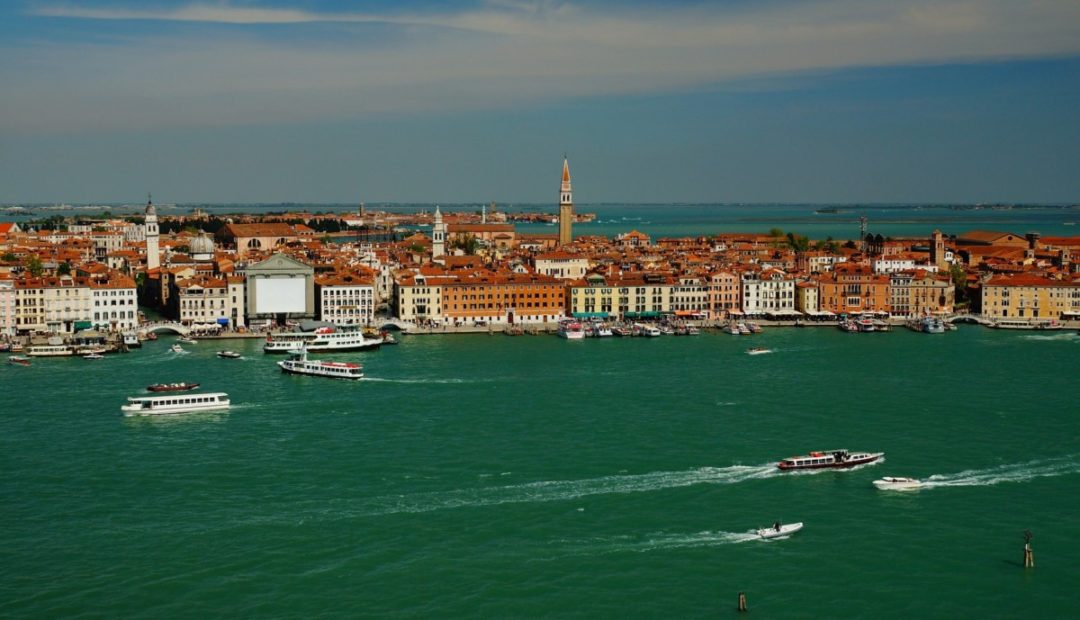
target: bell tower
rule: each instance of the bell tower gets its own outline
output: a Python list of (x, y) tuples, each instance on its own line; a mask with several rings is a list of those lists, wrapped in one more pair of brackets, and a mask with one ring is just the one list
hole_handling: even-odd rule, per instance
[(566, 245), (572, 242), (572, 226), (574, 215), (571, 182), (568, 164), (568, 160), (564, 154), (564, 163), (562, 173), (559, 208), (559, 245)]
[(445, 253), (445, 246), (446, 228), (443, 222), (441, 211), (437, 205), (436, 207), (432, 236), (432, 258), (443, 256)]
[(158, 269), (160, 265), (159, 246), (159, 228), (156, 213), (156, 209), (152, 203), (152, 197), (148, 195), (148, 201), (145, 210), (146, 248), (147, 255), (146, 259), (147, 271)]

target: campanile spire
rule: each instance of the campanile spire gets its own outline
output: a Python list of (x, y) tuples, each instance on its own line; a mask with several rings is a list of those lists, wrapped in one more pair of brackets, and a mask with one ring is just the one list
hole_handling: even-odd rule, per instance
[(572, 242), (572, 225), (574, 217), (571, 180), (568, 163), (568, 159), (564, 154), (564, 160), (560, 190), (559, 213), (559, 245), (566, 245)]

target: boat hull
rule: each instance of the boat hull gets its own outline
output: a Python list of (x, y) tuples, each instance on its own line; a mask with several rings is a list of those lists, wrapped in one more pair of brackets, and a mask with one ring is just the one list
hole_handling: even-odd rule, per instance
[[(884, 453), (860, 453), (845, 459), (833, 458), (829, 460), (833, 453), (822, 453), (821, 456), (813, 455), (782, 460), (777, 466), (781, 471), (788, 471), (822, 469), (844, 469), (879, 461), (884, 457)], [(801, 463), (797, 461), (814, 460), (821, 459), (825, 462)]]
[(757, 530), (758, 536), (763, 539), (769, 539), (782, 537), (791, 535), (801, 530), (803, 526), (802, 522), (782, 525), (779, 530), (773, 528), (764, 528)]

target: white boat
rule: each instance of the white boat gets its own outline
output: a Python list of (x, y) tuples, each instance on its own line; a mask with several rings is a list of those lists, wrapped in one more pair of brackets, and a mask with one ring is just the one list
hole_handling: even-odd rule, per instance
[(134, 348), (141, 347), (142, 344), (137, 335), (133, 333), (124, 333), (123, 336), (123, 341), (124, 345), (130, 348)]
[(746, 351), (748, 355), (754, 355), (769, 354), (774, 352), (771, 349), (761, 348), (751, 348)]
[(194, 393), (192, 394), (171, 394), (159, 396), (141, 396), (128, 398), (128, 404), (122, 406), (121, 410), (125, 416), (142, 416), (176, 414), (227, 409), (231, 406), (227, 393)]
[(239, 353), (234, 351), (228, 350), (217, 351), (217, 356), (221, 358), (232, 359), (237, 359), (243, 356)]
[(662, 335), (662, 333), (660, 329), (654, 326), (645, 324), (640, 324), (640, 335), (647, 337), (658, 337)]
[(595, 337), (610, 337), (614, 335), (610, 327), (602, 323), (594, 325), (593, 329)]
[(881, 490), (914, 490), (920, 488), (922, 484), (920, 480), (912, 478), (902, 477), (892, 477), (886, 476), (881, 479), (872, 481), (874, 486)]
[(740, 335), (749, 335), (752, 333), (749, 327), (743, 322), (739, 322), (736, 326), (738, 330)]
[(580, 322), (572, 320), (564, 320), (559, 322), (557, 334), (559, 337), (571, 340), (579, 340), (585, 338), (585, 333), (584, 326)]
[(44, 357), (69, 356), (74, 355), (74, 351), (71, 347), (64, 345), (32, 345), (27, 348), (25, 352), (27, 356)]
[(736, 324), (733, 322), (725, 326), (723, 330), (725, 332), (732, 335), (741, 335), (741, 332)]
[(383, 343), (383, 338), (367, 338), (358, 326), (325, 326), (311, 331), (300, 331), (272, 334), (267, 340), (263, 347), (264, 353), (286, 353), (304, 347), (310, 352), (325, 351), (348, 351), (372, 349), (380, 347)]
[(287, 373), (354, 380), (363, 379), (362, 365), (354, 363), (313, 360), (307, 359), (307, 351), (302, 349), (298, 351), (291, 351), (288, 359), (277, 362), (282, 371)]
[(790, 524), (781, 524), (778, 522), (771, 527), (758, 529), (756, 532), (759, 537), (763, 539), (768, 539), (781, 537), (790, 535), (801, 530), (803, 526), (802, 522)]
[(753, 322), (747, 322), (746, 325), (748, 329), (749, 329), (751, 333), (756, 334), (761, 333), (763, 330), (757, 323)]
[(97, 360), (104, 359), (104, 356), (98, 353), (89, 353), (82, 355), (82, 359), (93, 360)]
[(178, 344), (175, 344), (171, 345), (170, 350), (171, 351), (175, 353), (183, 353), (184, 349)]
[(191, 338), (185, 337), (180, 337), (177, 339), (177, 343), (186, 344), (197, 344), (197, 340)]

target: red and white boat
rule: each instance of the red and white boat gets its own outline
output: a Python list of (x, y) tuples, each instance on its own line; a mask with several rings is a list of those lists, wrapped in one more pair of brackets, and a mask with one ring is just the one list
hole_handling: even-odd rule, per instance
[(579, 340), (585, 338), (585, 329), (581, 322), (574, 320), (564, 320), (559, 322), (557, 334), (560, 337), (571, 340)]
[(781, 460), (777, 465), (779, 469), (784, 471), (793, 470), (831, 468), (848, 468), (877, 461), (885, 457), (883, 452), (874, 453), (864, 452), (850, 452), (845, 449), (823, 451), (815, 451), (803, 456), (795, 456)]
[(180, 382), (182, 383), (160, 384), (154, 384), (146, 387), (146, 389), (151, 392), (189, 391), (198, 388), (200, 384), (196, 383), (192, 383)]
[(14, 355), (8, 357), (8, 362), (12, 364), (24, 366), (30, 366), (31, 364), (30, 360), (25, 357)]
[(307, 360), (307, 350), (303, 348), (295, 351), (291, 351), (288, 359), (277, 362), (283, 372), (287, 373), (355, 380), (363, 378), (362, 366), (356, 363), (315, 360)]

